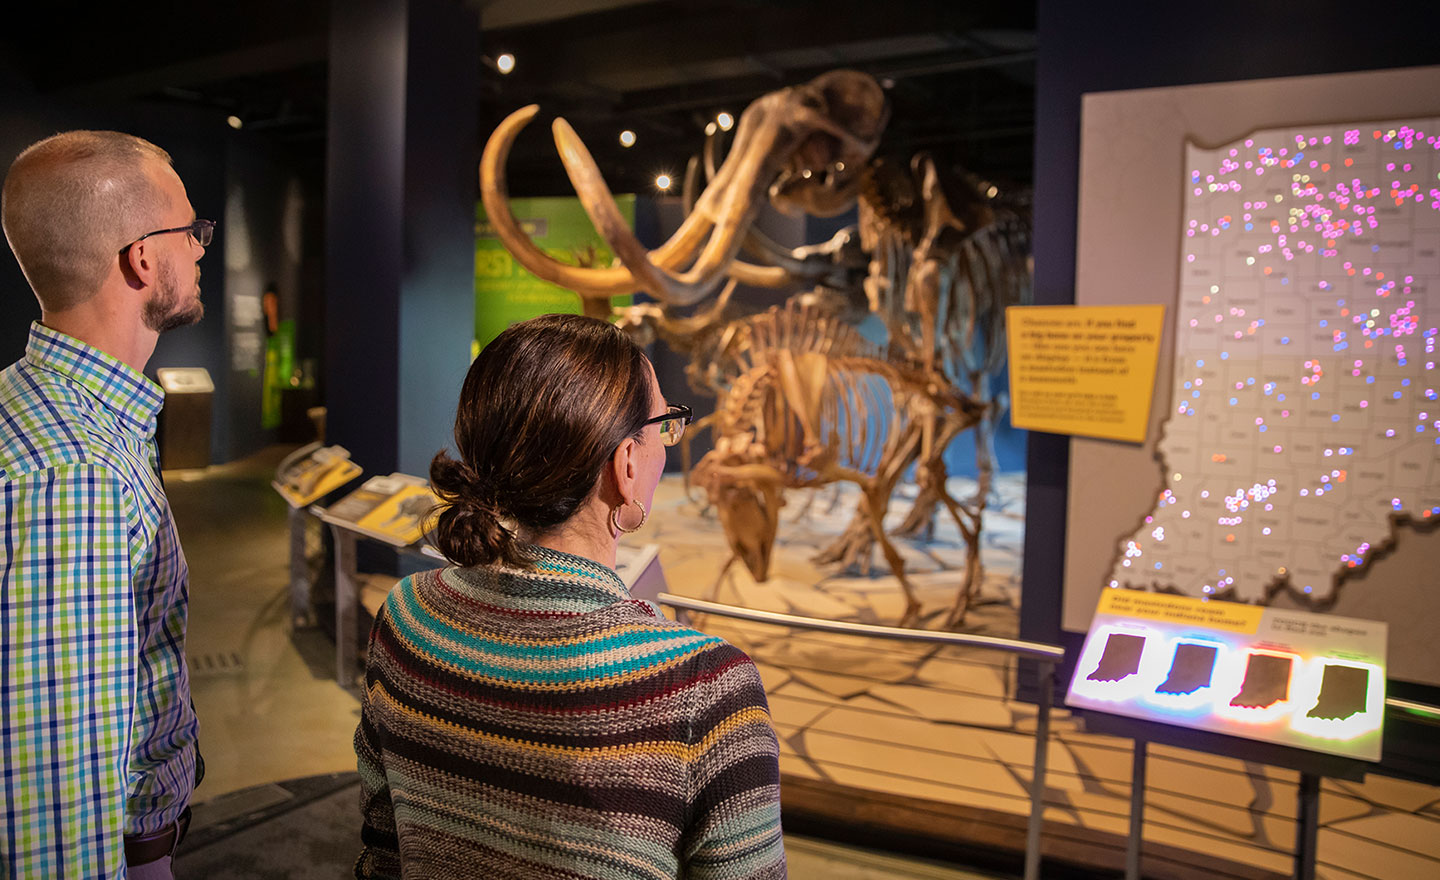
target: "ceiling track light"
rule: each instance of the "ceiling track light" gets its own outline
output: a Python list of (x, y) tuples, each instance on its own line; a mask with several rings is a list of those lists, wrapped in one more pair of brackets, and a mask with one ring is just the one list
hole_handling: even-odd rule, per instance
[(488, 55), (482, 56), (483, 63), (502, 75), (508, 75), (515, 69), (516, 63), (515, 55), (508, 53), (502, 53), (492, 58)]

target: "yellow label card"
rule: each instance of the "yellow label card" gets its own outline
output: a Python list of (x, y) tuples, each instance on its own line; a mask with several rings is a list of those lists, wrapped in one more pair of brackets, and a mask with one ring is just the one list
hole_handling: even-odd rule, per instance
[(1006, 309), (1007, 335), (1010, 357), (1011, 422), (1018, 428), (1143, 443), (1147, 431), (1164, 316), (1163, 305), (1131, 306), (1013, 306)]
[(1096, 613), (1194, 626), (1252, 635), (1257, 632), (1265, 609), (1260, 606), (1125, 589), (1107, 588), (1102, 593)]

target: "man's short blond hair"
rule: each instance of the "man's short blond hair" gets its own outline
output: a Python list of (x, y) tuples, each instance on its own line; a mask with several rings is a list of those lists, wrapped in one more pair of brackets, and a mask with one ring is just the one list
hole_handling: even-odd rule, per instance
[(12, 162), (0, 194), (0, 224), (24, 275), (46, 312), (62, 311), (86, 301), (97, 292), (122, 247), (146, 233), (171, 209), (169, 197), (157, 184), (153, 170), (155, 162), (172, 163), (168, 152), (141, 138), (119, 132), (78, 130), (55, 134), (28, 147)]

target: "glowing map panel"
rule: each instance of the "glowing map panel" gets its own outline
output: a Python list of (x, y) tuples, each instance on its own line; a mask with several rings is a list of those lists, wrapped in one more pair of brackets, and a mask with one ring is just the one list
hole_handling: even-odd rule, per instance
[(1331, 615), (1121, 589), (1104, 590), (1081, 651), (1065, 704), (1072, 706), (1372, 761), (1380, 759), (1385, 692), (1386, 624)]
[(1392, 539), (1397, 516), (1423, 521), (1440, 514), (1440, 378), (1435, 371), (1440, 299), (1440, 118), (1260, 131), (1216, 149), (1187, 148), (1179, 298), (1170, 410), (1158, 448), (1165, 471), (1163, 492), (1139, 529), (1121, 539), (1109, 585), (1265, 602), (1279, 589), (1318, 603), (1330, 598), (1342, 573), (1363, 565)]

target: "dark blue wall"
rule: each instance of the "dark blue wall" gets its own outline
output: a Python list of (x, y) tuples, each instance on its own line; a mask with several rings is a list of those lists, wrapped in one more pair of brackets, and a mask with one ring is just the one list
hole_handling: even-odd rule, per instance
[[(323, 219), (323, 200), (316, 185), (317, 170), (261, 133), (240, 131), (228, 137), (225, 202), (222, 233), (230, 354), (225, 366), (229, 401), (222, 414), (228, 445), (220, 461), (235, 459), (276, 440), (279, 431), (262, 427), (264, 341), (267, 334), (263, 313), (256, 311), (265, 288), (273, 284), (279, 299), (279, 318), (296, 320), (298, 336), (303, 327), (308, 349), (297, 343), (296, 362), (317, 354), (311, 335), (318, 330), (318, 319), (301, 313), (304, 299), (322, 299), (322, 290), (309, 276), (324, 258), (314, 230)], [(236, 356), (243, 335), (261, 344), (258, 362), (243, 350)], [(303, 424), (291, 436), (306, 437)]]
[[(25, 78), (11, 70), (0, 88), (0, 158), (6, 169), (19, 151), (33, 142), (58, 131), (75, 128), (118, 129), (148, 139), (167, 150), (199, 216), (219, 219), (223, 207), (225, 179), (226, 129), (214, 113), (198, 113), (179, 108), (88, 106), (39, 96)], [(216, 382), (216, 405), (212, 413), (212, 458), (223, 458), (228, 452), (226, 415), (225, 326), (222, 247), (211, 246), (202, 262), (202, 298), (206, 306), (206, 318), (198, 324), (162, 335), (146, 372), (153, 378), (157, 369), (172, 366), (205, 367)], [(9, 363), (22, 355), (29, 324), (39, 318), (39, 307), (7, 249), (0, 277), (0, 360)]]
[[(168, 150), (199, 217), (225, 220), (227, 192), (239, 189), (263, 204), (295, 178), (297, 164), (262, 141), (235, 133), (224, 123), (224, 115), (216, 110), (128, 103), (89, 105), (37, 93), (25, 75), (0, 65), (0, 164), (5, 169), (22, 148), (57, 131), (78, 128), (121, 130), (147, 139)], [(200, 265), (205, 318), (198, 324), (162, 335), (146, 371), (153, 379), (157, 369), (168, 367), (205, 367), (217, 386), (212, 406), (211, 461), (218, 464), (253, 452), (271, 438), (259, 428), (258, 380), (243, 376), (235, 383), (230, 368), (230, 328), (226, 283), (227, 231), (223, 225)], [(0, 363), (8, 364), (22, 356), (29, 324), (39, 318), (39, 307), (8, 249), (0, 260)], [(257, 215), (249, 236), (270, 264), (278, 247), (280, 218), (272, 208), (267, 216)], [(307, 221), (318, 222), (318, 213)]]

